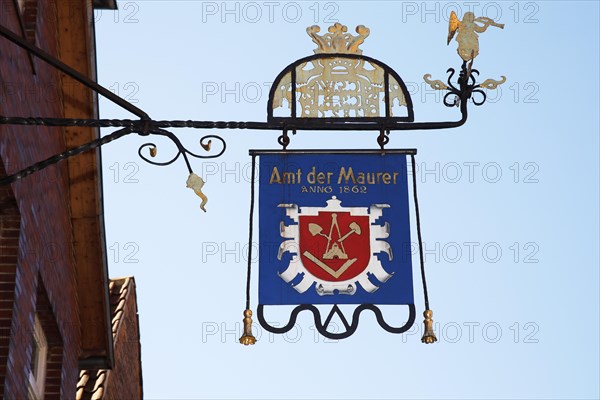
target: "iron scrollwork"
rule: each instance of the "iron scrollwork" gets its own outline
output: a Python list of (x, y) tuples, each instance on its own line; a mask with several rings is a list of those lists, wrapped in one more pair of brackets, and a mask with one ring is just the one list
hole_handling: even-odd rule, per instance
[[(409, 315), (407, 320), (402, 326), (398, 327), (391, 326), (384, 320), (382, 312), (377, 305), (369, 304), (362, 304), (353, 311), (351, 323), (348, 321), (341, 311), (337, 304), (333, 306), (323, 322), (320, 311), (315, 305), (309, 304), (302, 304), (294, 308), (291, 312), (288, 323), (283, 326), (274, 326), (265, 319), (264, 310), (265, 305), (259, 304), (257, 308), (257, 316), (261, 326), (271, 333), (280, 334), (286, 333), (293, 329), (296, 323), (299, 313), (303, 311), (310, 311), (313, 315), (316, 330), (323, 336), (329, 339), (336, 340), (344, 339), (349, 337), (357, 331), (361, 313), (366, 310), (372, 311), (375, 316), (378, 323), (385, 331), (396, 334), (400, 334), (405, 332), (413, 326), (416, 316), (415, 304), (408, 304)], [(327, 329), (332, 326), (332, 320), (336, 314), (344, 326), (344, 331), (338, 332), (332, 332)]]
[[(485, 103), (487, 96), (483, 89), (492, 90), (506, 82), (506, 77), (502, 76), (501, 80), (487, 79), (478, 85), (475, 77), (480, 75), (478, 70), (472, 68), (474, 60), (479, 55), (479, 48), (478, 33), (483, 33), (491, 26), (503, 29), (505, 25), (497, 23), (486, 17), (480, 17), (476, 18), (472, 12), (465, 13), (464, 18), (460, 21), (453, 10), (449, 20), (448, 46), (455, 35), (458, 45), (457, 52), (463, 61), (456, 86), (452, 83), (452, 79), (456, 72), (454, 68), (449, 68), (447, 72), (449, 76), (446, 84), (439, 80), (431, 80), (431, 74), (425, 74), (423, 79), (433, 90), (448, 90), (443, 99), (444, 105), (448, 107), (458, 107), (470, 98), (477, 107)], [(475, 99), (474, 94), (481, 95), (481, 100)]]
[(157, 166), (166, 166), (172, 164), (181, 156), (183, 157), (190, 174), (192, 171), (188, 156), (200, 159), (210, 159), (219, 157), (226, 151), (226, 141), (220, 136), (212, 134), (202, 136), (199, 142), (201, 147), (206, 151), (210, 152), (212, 148), (212, 139), (214, 139), (220, 143), (221, 149), (218, 153), (210, 155), (203, 155), (197, 154), (191, 151), (184, 146), (176, 135), (169, 131), (158, 128), (152, 130), (150, 134), (167, 137), (174, 143), (177, 149), (177, 153), (170, 160), (163, 162), (155, 161), (145, 156), (143, 152), (147, 148), (151, 158), (156, 158), (158, 146), (153, 142), (148, 142), (141, 145), (138, 150), (138, 154), (142, 159), (150, 164)]

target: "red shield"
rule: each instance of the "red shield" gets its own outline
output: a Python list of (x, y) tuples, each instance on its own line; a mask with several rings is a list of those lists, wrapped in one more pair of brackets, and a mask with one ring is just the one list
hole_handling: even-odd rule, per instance
[(307, 271), (317, 278), (325, 281), (338, 282), (354, 278), (364, 271), (368, 265), (371, 257), (370, 246), (370, 225), (369, 216), (355, 216), (348, 212), (319, 212), (317, 216), (299, 216), (299, 243), (301, 260)]

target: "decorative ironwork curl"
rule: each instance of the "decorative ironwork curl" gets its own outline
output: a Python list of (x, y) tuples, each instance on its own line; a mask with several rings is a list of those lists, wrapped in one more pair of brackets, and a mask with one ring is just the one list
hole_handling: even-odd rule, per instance
[(213, 134), (203, 136), (200, 140), (200, 144), (206, 151), (210, 151), (212, 144), (212, 139), (219, 141), (222, 147), (218, 153), (209, 155), (200, 155), (191, 151), (184, 146), (176, 135), (169, 131), (162, 129), (153, 129), (148, 133), (155, 135), (168, 137), (175, 145), (177, 149), (177, 152), (174, 157), (167, 161), (162, 162), (154, 161), (146, 157), (143, 153), (144, 150), (148, 148), (152, 158), (156, 153), (157, 145), (152, 142), (145, 143), (140, 146), (138, 150), (138, 154), (142, 159), (150, 164), (158, 166), (166, 166), (172, 164), (181, 156), (184, 158), (189, 174), (193, 172), (188, 156), (190, 156), (201, 159), (210, 159), (219, 157), (226, 151), (226, 142), (222, 137)]
[[(485, 102), (487, 98), (487, 96), (485, 92), (481, 89), (476, 89), (472, 91), (472, 102), (473, 100), (474, 105), (479, 106), (483, 105)], [(482, 100), (478, 102), (473, 94), (476, 94), (474, 93), (481, 94), (482, 98)]]
[(452, 82), (452, 78), (453, 78), (456, 72), (454, 68), (448, 68), (446, 72), (446, 73), (450, 74), (449, 75), (447, 79), (447, 84), (451, 89), (451, 91), (458, 92), (460, 92), (460, 90), (456, 88)]
[[(349, 324), (337, 305), (333, 307), (323, 323), (320, 312), (317, 307), (311, 304), (303, 304), (296, 307), (292, 310), (289, 321), (285, 326), (279, 327), (274, 327), (267, 322), (264, 316), (264, 304), (259, 304), (257, 309), (258, 319), (261, 326), (268, 331), (277, 334), (283, 334), (294, 328), (299, 313), (305, 310), (311, 311), (313, 315), (316, 329), (323, 336), (327, 338), (336, 340), (348, 338), (357, 331), (360, 315), (365, 310), (371, 310), (375, 315), (377, 321), (382, 328), (388, 332), (398, 334), (406, 332), (414, 324), (416, 313), (414, 304), (408, 304), (409, 310), (409, 315), (408, 319), (404, 325), (400, 327), (395, 327), (390, 325), (384, 320), (382, 312), (376, 305), (370, 304), (363, 304), (359, 306), (354, 310), (351, 323)], [(334, 314), (338, 314), (346, 330), (344, 332), (336, 333), (327, 331)]]
[[(457, 71), (453, 68), (450, 68), (446, 71), (449, 75), (447, 79), (447, 88), (440, 88), (436, 90), (446, 90), (449, 92), (444, 95), (443, 100), (444, 105), (448, 107), (453, 107), (460, 106), (461, 102), (471, 99), (475, 105), (479, 106), (484, 104), (487, 98), (486, 93), (481, 89), (482, 85), (477, 83), (476, 77), (480, 75), (478, 69), (472, 69), (472, 63), (463, 62), (457, 81), (458, 87), (453, 84), (452, 80)], [(481, 100), (477, 100), (473, 95), (476, 93), (482, 96)], [(428, 82), (429, 74), (425, 75), (425, 81), (431, 84), (431, 82)]]
[(282, 135), (280, 135), (277, 139), (278, 142), (283, 148), (284, 151), (290, 143), (290, 138), (289, 138), (287, 129), (284, 129)]
[[(459, 105), (460, 103), (460, 98), (459, 94), (456, 93), (452, 91), (453, 92), (448, 92), (443, 98), (443, 102), (445, 106), (450, 107), (454, 107)], [(451, 97), (449, 96), (454, 96), (451, 101), (447, 100)]]
[(474, 75), (475, 73), (478, 77), (479, 75), (479, 71), (476, 69), (472, 69), (470, 70), (469, 79), (471, 80), (471, 84), (473, 87), (478, 86), (480, 85), (476, 84), (476, 79)]
[[(444, 95), (443, 100), (443, 104), (447, 107), (456, 107), (460, 105), (460, 99), (462, 94), (461, 89), (459, 89), (453, 84), (452, 79), (456, 73), (456, 71), (454, 68), (450, 68), (445, 72), (449, 75), (447, 79), (447, 83), (446, 88), (439, 90), (446, 90), (449, 92)], [(461, 82), (462, 71), (459, 75), (458, 83), (460, 84)]]
[(158, 146), (152, 142), (142, 144), (138, 150), (138, 156), (148, 163), (157, 166), (166, 166), (171, 164), (175, 162), (179, 158), (182, 153), (178, 150), (173, 158), (166, 162), (162, 162), (154, 161), (146, 157), (143, 153), (144, 149), (149, 148), (149, 151), (151, 154), (151, 157), (153, 157), (152, 152), (156, 150)]
[(389, 142), (389, 131), (387, 131), (381, 130), (380, 133), (377, 138), (377, 142), (381, 149), (382, 150), (384, 149), (385, 145), (387, 145)]

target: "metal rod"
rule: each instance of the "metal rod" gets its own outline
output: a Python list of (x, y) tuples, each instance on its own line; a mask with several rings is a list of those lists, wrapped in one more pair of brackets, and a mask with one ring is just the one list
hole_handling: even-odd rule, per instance
[(249, 218), (249, 229), (248, 252), (247, 279), (246, 284), (246, 309), (249, 310), (250, 308), (251, 274), (252, 258), (252, 253), (253, 225), (254, 203), (255, 193), (255, 168), (256, 156), (252, 153), (252, 161), (251, 184), (250, 213)]
[(5, 27), (0, 24), (0, 34), (12, 42), (56, 68), (60, 70), (74, 79), (103, 96), (142, 119), (151, 119), (146, 113), (132, 104), (82, 74), (41, 49), (31, 44)]
[(392, 105), (390, 103), (390, 90), (389, 75), (388, 71), (385, 71), (384, 75), (385, 97), (384, 101), (385, 107), (385, 115), (387, 118), (391, 117), (391, 109)]
[(291, 71), (291, 92), (292, 90), (291, 97), (291, 117), (295, 119), (297, 116), (296, 91), (296, 68), (294, 67)]
[(0, 116), (0, 125), (56, 126), (111, 127), (139, 127), (135, 131), (143, 131), (143, 126), (150, 129), (159, 128), (183, 128), (206, 129), (240, 129), (263, 130), (281, 130), (285, 128), (289, 130), (324, 131), (345, 131), (349, 130), (362, 131), (391, 131), (447, 129), (462, 126), (466, 121), (466, 104), (460, 108), (463, 116), (459, 121), (422, 122), (410, 122), (392, 121), (384, 119), (361, 122), (327, 121), (304, 121), (300, 118), (292, 120), (265, 122), (241, 121), (205, 121), (183, 120), (142, 120), (142, 121), (127, 119), (80, 119), (32, 117), (10, 117)]
[(268, 155), (279, 154), (283, 155), (298, 154), (375, 154), (379, 155), (392, 154), (398, 154), (417, 155), (417, 149), (389, 149), (383, 150), (361, 149), (336, 149), (332, 150), (316, 149), (286, 150), (287, 151), (277, 150), (265, 150), (251, 149), (248, 153), (252, 156)]
[(420, 267), (423, 288), (425, 309), (430, 311), (426, 278), (425, 274), (424, 257), (422, 238), (421, 231), (421, 225), (417, 191), (416, 166), (415, 158), (414, 154), (411, 155), (411, 159), (413, 183), (413, 195), (415, 207), (416, 221), (419, 251)]
[(133, 132), (131, 128), (123, 128), (108, 135), (94, 140), (90, 142), (68, 150), (34, 164), (13, 174), (12, 174), (0, 179), (0, 186), (12, 183), (47, 167), (76, 155), (92, 150), (105, 144), (129, 134)]

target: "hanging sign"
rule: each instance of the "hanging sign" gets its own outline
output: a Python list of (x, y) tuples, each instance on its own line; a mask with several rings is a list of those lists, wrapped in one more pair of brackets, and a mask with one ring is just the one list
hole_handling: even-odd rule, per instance
[[(414, 320), (409, 202), (406, 151), (397, 150), (384, 153), (372, 151), (308, 152), (260, 152), (259, 175), (259, 322), (269, 331), (280, 333), (287, 328), (291, 329), (298, 313), (304, 309), (313, 310), (317, 329), (327, 337), (340, 338), (350, 336), (356, 329), (360, 312), (367, 307), (375, 312), (382, 327), (391, 332), (401, 333), (410, 328)], [(404, 326), (397, 328), (388, 325), (377, 305), (409, 305), (409, 320)], [(297, 305), (285, 327), (276, 327), (265, 321), (265, 308), (277, 305)], [(326, 329), (334, 314), (338, 315), (347, 329), (343, 332), (331, 333)], [(343, 304), (359, 305), (355, 310), (350, 323), (337, 305)], [(323, 324), (320, 319), (317, 304), (335, 305)]]

